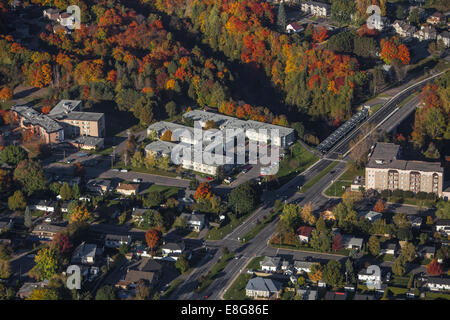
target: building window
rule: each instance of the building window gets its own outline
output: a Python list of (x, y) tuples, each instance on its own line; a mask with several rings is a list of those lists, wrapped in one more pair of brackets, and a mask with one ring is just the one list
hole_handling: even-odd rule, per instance
[(388, 173), (388, 189), (391, 190), (395, 190), (399, 188), (399, 174), (397, 170), (389, 170)]
[(415, 192), (415, 193), (420, 192), (421, 184), (421, 174), (418, 172), (411, 172), (410, 175), (410, 191)]
[(439, 175), (436, 173), (435, 172), (432, 176), (432, 192), (438, 194), (439, 188)]

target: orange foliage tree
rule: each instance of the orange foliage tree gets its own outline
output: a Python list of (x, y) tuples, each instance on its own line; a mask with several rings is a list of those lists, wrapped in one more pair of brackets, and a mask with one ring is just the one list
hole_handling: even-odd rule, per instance
[(212, 195), (212, 189), (211, 185), (207, 182), (202, 182), (198, 187), (194, 195), (194, 199), (198, 201), (204, 199), (209, 199)]
[(3, 103), (4, 102), (11, 99), (13, 95), (13, 92), (11, 88), (5, 86), (5, 87), (2, 88), (2, 90), (0, 90), (0, 99)]

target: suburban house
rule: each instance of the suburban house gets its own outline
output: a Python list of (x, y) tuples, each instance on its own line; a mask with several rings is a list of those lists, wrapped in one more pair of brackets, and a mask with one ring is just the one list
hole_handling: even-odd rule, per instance
[(369, 283), (370, 283), (373, 285), (382, 283), (382, 273), (378, 274), (375, 272), (368, 273), (366, 268), (363, 268), (358, 274), (358, 280), (362, 282)]
[(88, 244), (84, 242), (81, 244), (75, 249), (71, 259), (71, 263), (74, 264), (95, 264), (96, 262), (96, 258), (97, 258), (103, 253), (103, 249), (97, 248), (97, 244)]
[(428, 277), (426, 286), (432, 291), (446, 291), (450, 290), (450, 278), (444, 277)]
[(303, 2), (301, 6), (301, 8), (302, 12), (316, 16), (322, 17), (326, 17), (330, 14), (331, 10), (331, 6), (328, 4), (313, 1), (309, 1), (307, 2)]
[(430, 259), (434, 258), (436, 253), (436, 248), (433, 246), (419, 246), (417, 250), (417, 255), (423, 258)]
[(18, 298), (22, 299), (26, 299), (32, 294), (35, 289), (39, 289), (44, 288), (48, 285), (48, 280), (43, 280), (45, 281), (37, 282), (26, 282), (21, 286), (16, 295)]
[(311, 239), (311, 234), (314, 229), (313, 227), (305, 226), (300, 226), (297, 230), (297, 236), (300, 242), (305, 243), (309, 243), (310, 237)]
[(316, 263), (313, 262), (296, 260), (294, 262), (294, 269), (295, 269), (297, 273), (309, 273), (311, 270), (312, 265)]
[(410, 222), (412, 227), (415, 228), (420, 228), (422, 224), (423, 220), (422, 218), (414, 215), (408, 215), (407, 218)]
[(437, 35), (437, 41), (442, 41), (446, 47), (450, 47), (450, 33), (449, 31), (445, 31)]
[(73, 29), (74, 27), (75, 22), (75, 18), (70, 14), (67, 12), (63, 12), (61, 13), (60, 13), (58, 18), (57, 21), (58, 22), (63, 26), (69, 29)]
[(105, 247), (112, 248), (118, 248), (123, 244), (130, 245), (132, 240), (131, 236), (129, 235), (123, 235), (111, 234), (107, 234), (105, 237)]
[(185, 251), (185, 246), (184, 242), (169, 242), (167, 243), (166, 243), (161, 247), (162, 251), (163, 257), (167, 258), (170, 260), (176, 261)]
[(263, 260), (260, 263), (261, 270), (267, 272), (277, 272), (281, 265), (281, 259), (278, 257), (273, 257), (265, 256)]
[(382, 243), (380, 247), (380, 252), (381, 254), (385, 254), (396, 255), (398, 248), (398, 242), (386, 241)]
[(279, 282), (266, 278), (256, 277), (249, 280), (246, 286), (246, 296), (256, 298), (264, 298), (268, 299), (272, 297), (278, 299), (281, 291), (281, 285)]
[(308, 289), (299, 289), (297, 290), (297, 294), (302, 297), (302, 300), (317, 300), (318, 296), (318, 291), (310, 288), (306, 288)]
[(199, 214), (194, 211), (191, 214), (187, 213), (183, 213), (179, 216), (183, 219), (184, 217), (187, 221), (188, 227), (192, 230), (196, 232), (200, 232), (205, 226), (205, 215), (203, 214)]
[(351, 249), (362, 250), (364, 240), (362, 239), (364, 238), (358, 238), (351, 235), (343, 235), (342, 238), (342, 242), (345, 249)]
[(402, 20), (395, 20), (393, 24), (393, 26), (397, 34), (402, 37), (412, 37), (417, 30), (416, 27), (415, 27), (408, 23)]
[(52, 21), (57, 21), (58, 17), (59, 19), (59, 15), (60, 11), (57, 9), (53, 8), (50, 8), (43, 10), (43, 17), (44, 17)]
[(37, 238), (41, 241), (49, 241), (53, 240), (53, 237), (58, 233), (60, 233), (66, 230), (66, 227), (64, 227), (48, 224), (39, 224), (33, 229), (32, 234), (33, 236)]
[(437, 33), (435, 28), (431, 26), (426, 25), (422, 25), (420, 30), (419, 30), (414, 33), (414, 37), (418, 39), (420, 41), (431, 40), (435, 40), (437, 37)]
[(155, 285), (159, 280), (162, 273), (162, 265), (156, 261), (152, 259), (148, 258), (144, 258), (135, 264), (130, 266), (127, 270), (127, 272), (124, 280), (120, 281), (116, 286), (127, 287), (134, 287), (139, 280), (143, 280), (147, 281), (149, 285)]
[(287, 25), (286, 30), (289, 34), (302, 32), (304, 29), (301, 25), (295, 22), (292, 23)]
[(390, 143), (378, 142), (365, 169), (366, 181), (366, 190), (373, 189), (380, 191), (385, 190), (396, 190), (411, 191), (415, 193), (421, 192), (434, 193), (441, 197), (442, 194), (444, 169), (439, 162), (412, 161), (399, 159), (400, 150), (400, 146)]
[(100, 194), (104, 194), (113, 190), (112, 187), (112, 182), (111, 180), (99, 179), (92, 179), (87, 182), (86, 187), (90, 192), (98, 193)]
[(446, 22), (446, 18), (444, 14), (440, 12), (435, 12), (434, 14), (429, 17), (428, 16), (427, 23), (434, 25), (437, 25), (441, 23), (445, 23)]
[(364, 217), (370, 221), (372, 223), (377, 220), (382, 218), (382, 214), (378, 212), (373, 211), (369, 211)]
[(127, 196), (136, 195), (139, 189), (139, 184), (120, 183), (119, 184), (116, 189), (116, 192), (123, 195)]
[(450, 219), (438, 219), (440, 220), (436, 221), (436, 230), (437, 232), (444, 233), (448, 236), (450, 235)]

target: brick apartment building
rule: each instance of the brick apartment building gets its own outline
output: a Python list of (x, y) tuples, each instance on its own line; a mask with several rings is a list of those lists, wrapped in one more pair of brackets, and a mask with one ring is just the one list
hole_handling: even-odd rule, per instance
[(390, 143), (384, 143), (378, 142), (374, 150), (366, 167), (365, 172), (366, 189), (374, 189), (379, 191), (386, 190), (396, 190), (411, 191), (415, 193), (420, 192), (434, 193), (442, 197), (444, 169), (439, 162), (410, 161), (399, 159), (400, 155), (400, 146)]
[(103, 113), (85, 112), (81, 111), (82, 107), (81, 101), (71, 100), (62, 100), (53, 108), (49, 114), (42, 114), (30, 107), (17, 105), (12, 107), (11, 110), (20, 127), (32, 130), (33, 134), (41, 136), (43, 142), (47, 144), (56, 144), (64, 141), (67, 139), (82, 136), (101, 138), (105, 136), (105, 117)]

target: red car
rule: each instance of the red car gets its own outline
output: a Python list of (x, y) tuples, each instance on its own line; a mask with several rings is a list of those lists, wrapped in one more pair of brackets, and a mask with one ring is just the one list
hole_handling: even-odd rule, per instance
[(207, 177), (207, 179), (206, 177), (207, 181), (212, 181), (214, 179), (211, 177)]

